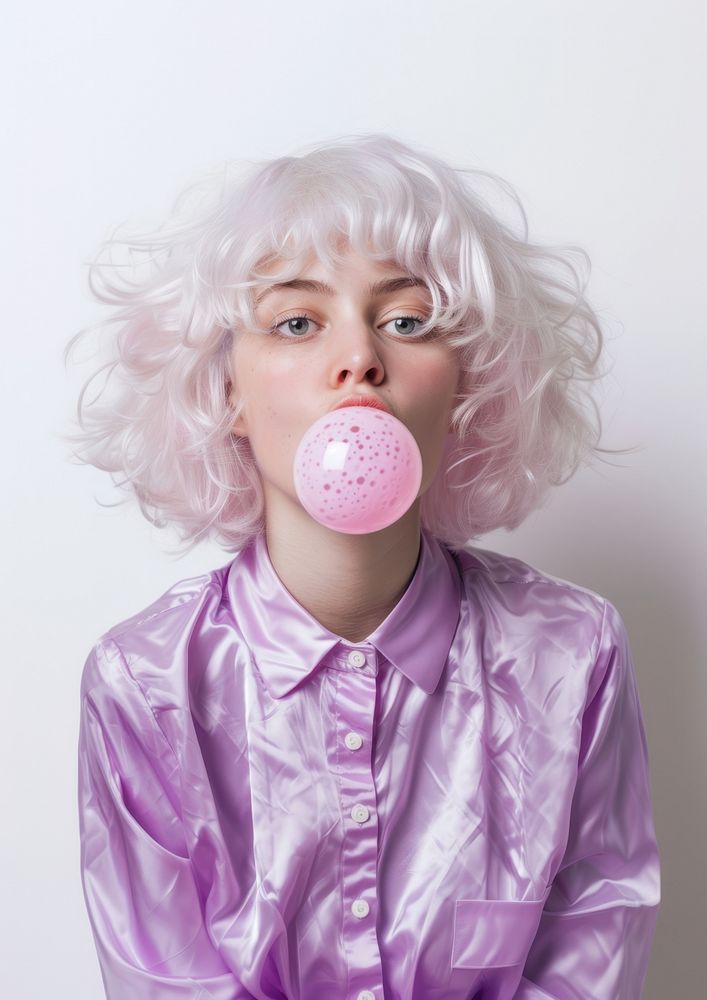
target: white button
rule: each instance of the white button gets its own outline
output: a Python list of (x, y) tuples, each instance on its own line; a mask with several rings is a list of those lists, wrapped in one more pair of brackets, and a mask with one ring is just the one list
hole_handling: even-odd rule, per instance
[(353, 650), (348, 655), (347, 662), (348, 660), (349, 665), (359, 668), (365, 665), (366, 659), (363, 653), (359, 650)]
[(369, 904), (363, 899), (355, 899), (351, 907), (353, 913), (356, 917), (361, 918), (365, 917), (369, 912)]
[(375, 1000), (375, 996), (373, 992), (368, 990), (361, 990), (357, 996), (357, 1000)]
[(369, 810), (364, 804), (355, 804), (351, 810), (351, 815), (354, 820), (359, 823), (363, 823), (367, 821), (369, 817)]
[(363, 743), (362, 737), (358, 733), (350, 732), (345, 737), (345, 743), (348, 748), (352, 750), (356, 750), (360, 749)]

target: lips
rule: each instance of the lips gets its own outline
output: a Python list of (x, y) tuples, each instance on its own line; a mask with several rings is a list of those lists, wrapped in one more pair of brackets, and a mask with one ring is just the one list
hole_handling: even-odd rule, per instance
[(387, 413), (391, 413), (386, 405), (375, 397), (360, 394), (348, 397), (337, 404), (333, 409), (337, 409), (349, 406), (364, 406), (379, 409)]

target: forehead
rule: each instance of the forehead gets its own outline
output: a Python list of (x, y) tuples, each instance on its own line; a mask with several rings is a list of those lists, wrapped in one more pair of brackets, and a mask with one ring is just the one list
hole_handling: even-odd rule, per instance
[(306, 252), (294, 261), (274, 256), (258, 268), (258, 277), (262, 279), (255, 300), (256, 304), (271, 293), (290, 289), (308, 291), (318, 294), (331, 295), (335, 293), (337, 282), (343, 279), (358, 279), (371, 295), (380, 295), (408, 288), (427, 289), (427, 284), (421, 276), (412, 274), (402, 265), (394, 259), (387, 257), (380, 259), (347, 248), (331, 262), (321, 260), (313, 251)]

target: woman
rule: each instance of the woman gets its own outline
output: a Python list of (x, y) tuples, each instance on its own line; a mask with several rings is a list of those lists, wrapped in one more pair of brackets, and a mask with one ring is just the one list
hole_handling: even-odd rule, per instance
[[(471, 543), (489, 529), (516, 526), (600, 447), (582, 395), (597, 372), (603, 337), (569, 256), (533, 245), (495, 217), (474, 187), (479, 178), (385, 136), (363, 136), (257, 166), (178, 203), (172, 224), (127, 245), (150, 254), (148, 272), (131, 283), (99, 260), (91, 271), (94, 292), (113, 306), (113, 398), (79, 405), (81, 459), (120, 474), (153, 524), (176, 526), (190, 545), (212, 536), (236, 555), (220, 569), (179, 583), (138, 614), (104, 633), (87, 657), (82, 679), (79, 784), (83, 886), (107, 994), (116, 998), (267, 998), (609, 1000), (641, 997), (660, 898), (659, 854), (653, 824), (647, 747), (629, 642), (619, 612), (603, 596)], [(420, 481), (402, 513), (375, 531), (336, 529), (305, 504), (296, 478), (303, 440), (345, 402), (386, 412), (419, 449)], [(380, 451), (378, 475), (389, 478), (396, 455)]]

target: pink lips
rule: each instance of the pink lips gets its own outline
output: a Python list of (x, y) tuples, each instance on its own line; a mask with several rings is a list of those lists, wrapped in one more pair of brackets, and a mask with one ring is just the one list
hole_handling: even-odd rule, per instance
[(360, 394), (348, 397), (337, 404), (334, 409), (355, 405), (369, 407), (379, 409), (390, 414), (390, 411), (387, 406), (375, 397), (367, 395)]

